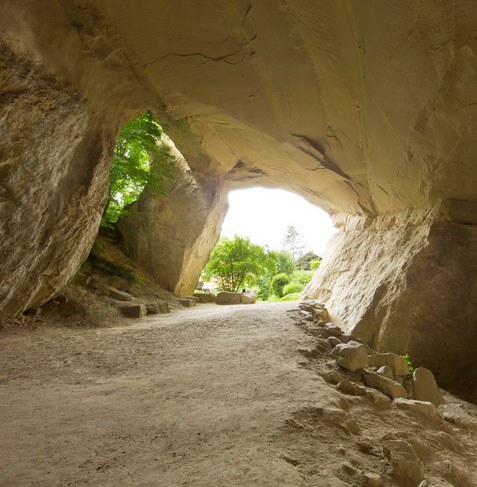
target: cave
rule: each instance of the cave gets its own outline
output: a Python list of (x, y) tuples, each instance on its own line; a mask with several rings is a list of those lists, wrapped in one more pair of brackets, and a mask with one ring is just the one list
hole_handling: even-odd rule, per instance
[[(124, 0), (80, 0), (51, 2), (6, 0), (2, 2), (0, 58), (1, 68), (0, 103), (1, 256), (0, 317), (13, 317), (56, 296), (85, 260), (96, 236), (105, 200), (105, 189), (115, 138), (123, 123), (150, 108), (189, 164), (167, 201), (159, 208), (144, 198), (135, 217), (123, 223), (131, 256), (152, 266), (159, 284), (179, 294), (190, 294), (217, 238), (227, 207), (226, 196), (229, 189), (260, 184), (292, 190), (331, 213), (338, 231), (330, 244), (326, 259), (303, 296), (325, 302), (334, 321), (378, 349), (412, 354), (417, 364), (432, 368), (441, 385), (472, 387), (476, 380), (473, 352), (477, 345), (476, 311), (477, 197), (476, 143), (477, 103), (476, 19), (473, 2), (412, 3), (323, 1), (318, 6), (312, 0), (208, 3), (142, 1), (139, 6)], [(140, 247), (139, 240), (149, 242), (147, 250)]]

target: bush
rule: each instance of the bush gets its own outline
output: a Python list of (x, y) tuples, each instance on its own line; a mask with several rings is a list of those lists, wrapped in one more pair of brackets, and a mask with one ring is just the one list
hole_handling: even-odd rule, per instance
[(302, 285), (303, 287), (308, 284), (311, 280), (313, 276), (314, 272), (312, 271), (295, 271), (293, 274), (293, 279), (292, 277), (293, 282), (296, 282)]
[(310, 270), (312, 270), (314, 271), (318, 269), (321, 263), (321, 260), (317, 259), (310, 261), (309, 264)]
[(283, 289), (286, 284), (290, 283), (291, 280), (290, 277), (286, 274), (284, 272), (273, 277), (270, 284), (270, 288), (274, 295), (278, 297), (282, 297), (283, 295)]
[(291, 282), (283, 287), (283, 296), (285, 296), (291, 293), (300, 293), (302, 290), (304, 286), (297, 282)]

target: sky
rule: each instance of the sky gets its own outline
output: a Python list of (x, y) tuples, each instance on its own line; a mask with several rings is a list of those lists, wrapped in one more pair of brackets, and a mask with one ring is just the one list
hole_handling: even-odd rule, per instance
[(240, 189), (229, 192), (229, 203), (230, 207), (222, 227), (221, 235), (232, 238), (235, 234), (248, 237), (253, 242), (279, 251), (288, 225), (294, 225), (303, 239), (307, 250), (313, 250), (318, 256), (323, 256), (327, 241), (335, 231), (328, 214), (296, 194), (279, 189), (257, 188)]

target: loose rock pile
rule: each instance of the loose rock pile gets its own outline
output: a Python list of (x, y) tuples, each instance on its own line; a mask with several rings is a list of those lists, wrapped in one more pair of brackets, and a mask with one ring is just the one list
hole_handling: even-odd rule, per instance
[[(377, 353), (355, 336), (345, 333), (337, 326), (330, 322), (329, 315), (324, 305), (314, 300), (307, 300), (299, 304), (300, 324), (312, 335), (316, 337), (316, 344), (314, 348), (301, 350), (302, 354), (311, 359), (326, 358), (335, 360), (326, 362), (328, 369), (320, 371), (324, 379), (344, 394), (355, 396), (365, 396), (377, 409), (395, 408), (420, 418), (423, 424), (432, 424), (451, 440), (449, 423), (457, 425), (476, 425), (475, 420), (469, 417), (454, 404), (447, 404), (430, 370), (419, 366), (411, 375), (408, 365), (401, 355), (394, 353)], [(425, 459), (429, 456), (424, 443), (420, 444), (410, 438), (391, 433), (382, 438), (382, 451), (392, 468), (392, 475), (400, 486), (436, 486), (425, 479)], [(472, 485), (453, 463), (449, 467), (442, 462), (436, 465), (443, 471), (438, 473), (454, 485)], [(380, 475), (370, 474), (366, 476), (364, 486), (384, 486), (384, 480)]]

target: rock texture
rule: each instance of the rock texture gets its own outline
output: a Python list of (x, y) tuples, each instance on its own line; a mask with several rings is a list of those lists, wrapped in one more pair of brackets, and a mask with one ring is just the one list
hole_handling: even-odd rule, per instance
[(215, 179), (198, 175), (193, 176), (187, 164), (178, 151), (174, 149), (179, 176), (170, 186), (165, 196), (152, 194), (146, 190), (139, 200), (128, 208), (129, 215), (120, 221), (118, 225), (127, 254), (136, 262), (147, 270), (161, 286), (180, 295), (188, 295), (193, 293), (200, 275), (219, 236), (222, 223), (228, 207), (227, 197), (224, 185)]

